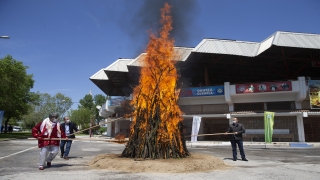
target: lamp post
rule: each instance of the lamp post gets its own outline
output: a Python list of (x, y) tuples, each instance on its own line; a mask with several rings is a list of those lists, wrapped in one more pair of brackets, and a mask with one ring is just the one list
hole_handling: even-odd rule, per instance
[(10, 39), (10, 36), (0, 36), (0, 38), (6, 39)]

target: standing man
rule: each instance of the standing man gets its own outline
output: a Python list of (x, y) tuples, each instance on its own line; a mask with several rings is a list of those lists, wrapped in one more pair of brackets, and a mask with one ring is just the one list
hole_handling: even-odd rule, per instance
[(35, 125), (32, 130), (32, 135), (33, 137), (38, 139), (38, 147), (41, 148), (39, 160), (39, 170), (43, 170), (44, 168), (45, 162), (47, 162), (47, 168), (51, 167), (51, 163), (52, 161), (58, 153), (59, 152), (59, 148), (60, 140), (43, 140), (43, 138), (66, 138), (64, 131), (60, 131), (60, 124), (58, 121), (58, 114), (56, 113), (51, 113), (48, 118), (47, 118)]
[(8, 129), (9, 133), (12, 133), (13, 131), (13, 126), (11, 125), (9, 125)]
[(233, 156), (233, 161), (236, 161), (237, 159), (237, 144), (238, 146), (240, 151), (241, 157), (243, 161), (248, 161), (245, 156), (245, 154), (243, 148), (243, 139), (242, 134), (245, 133), (245, 128), (242, 124), (238, 123), (238, 119), (237, 118), (233, 118), (233, 123), (229, 125), (229, 127), (226, 133), (235, 133), (230, 135), (230, 139), (232, 148)]
[[(66, 134), (67, 137), (70, 138), (75, 138), (74, 131), (77, 132), (78, 132), (78, 130), (76, 124), (70, 121), (70, 119), (67, 115), (65, 118), (64, 116), (64, 122), (65, 123), (61, 124), (61, 127)], [(61, 152), (61, 153), (60, 157), (66, 159), (64, 160), (69, 160), (68, 155), (71, 147), (72, 141), (73, 140), (61, 140), (60, 148)], [(65, 145), (66, 143), (66, 147), (65, 149)]]

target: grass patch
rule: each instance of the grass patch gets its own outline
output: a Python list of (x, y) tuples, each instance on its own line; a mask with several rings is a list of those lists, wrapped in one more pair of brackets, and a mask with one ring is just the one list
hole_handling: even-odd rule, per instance
[(1, 133), (0, 136), (0, 140), (3, 139), (18, 138), (16, 139), (26, 138), (30, 138), (32, 137), (31, 132), (14, 132), (12, 133)]

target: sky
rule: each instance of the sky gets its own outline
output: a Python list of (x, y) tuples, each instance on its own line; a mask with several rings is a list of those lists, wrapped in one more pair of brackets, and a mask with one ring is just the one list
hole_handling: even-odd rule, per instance
[[(32, 92), (48, 93), (53, 96), (59, 92), (70, 98), (76, 103), (91, 91), (93, 95), (101, 94), (105, 95), (89, 78), (101, 69), (108, 66), (119, 58), (134, 59), (145, 50), (148, 40), (148, 31), (156, 31), (160, 10), (165, 0), (20, 0), (0, 0), (0, 36), (10, 36), (10, 39), (0, 39), (0, 58), (10, 55), (28, 67), (27, 74), (32, 74), (35, 81)], [(172, 6), (174, 27), (172, 33), (176, 46), (191, 47), (197, 46), (203, 38), (231, 39), (245, 41), (261, 42), (277, 31), (287, 31), (320, 34), (320, 0), (202, 0), (167, 0)]]

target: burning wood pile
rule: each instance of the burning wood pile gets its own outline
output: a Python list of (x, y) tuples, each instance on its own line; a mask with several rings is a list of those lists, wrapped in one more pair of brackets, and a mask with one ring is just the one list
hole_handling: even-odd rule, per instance
[(174, 54), (174, 40), (169, 37), (172, 27), (172, 18), (170, 14), (171, 5), (166, 4), (161, 10), (161, 21), (162, 27), (158, 37), (154, 34), (150, 33), (150, 40), (146, 50), (147, 54), (144, 60), (144, 66), (141, 70), (140, 75), (139, 85), (133, 89), (134, 98), (131, 105), (135, 108), (132, 116), (133, 120), (132, 122), (130, 136), (122, 155), (123, 157), (136, 158), (149, 158), (153, 159), (162, 158), (182, 158), (190, 155), (185, 145), (182, 130), (181, 124), (182, 119), (181, 115), (182, 113), (178, 105), (179, 93), (177, 89), (177, 71), (173, 60)]

